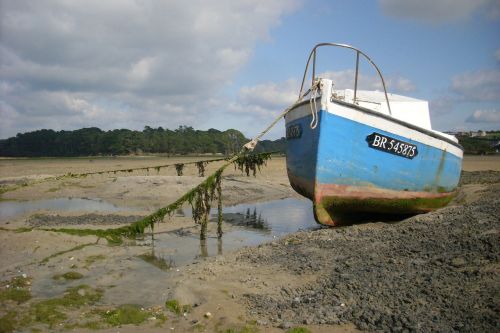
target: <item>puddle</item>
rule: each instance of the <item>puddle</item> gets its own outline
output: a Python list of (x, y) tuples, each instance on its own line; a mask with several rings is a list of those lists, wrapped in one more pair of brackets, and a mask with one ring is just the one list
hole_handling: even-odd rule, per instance
[(114, 212), (126, 210), (128, 208), (120, 207), (100, 199), (74, 198), (57, 198), (55, 199), (51, 199), (27, 201), (0, 201), (0, 222), (4, 222), (15, 217), (26, 214), (35, 212), (40, 210), (61, 211), (79, 211), (102, 212)]
[[(122, 303), (126, 294), (126, 302), (147, 305), (164, 303), (169, 285), (169, 276), (183, 266), (200, 261), (207, 257), (227, 253), (245, 246), (255, 246), (299, 230), (322, 228), (314, 220), (311, 201), (289, 198), (254, 204), (246, 204), (224, 207), (223, 216), (225, 223), (223, 238), (219, 240), (214, 231), (210, 230), (206, 241), (200, 241), (199, 236), (191, 227), (174, 231), (154, 234), (154, 243), (151, 239), (151, 235), (145, 235), (144, 240), (136, 240), (136, 245), (143, 246), (144, 251), (139, 255), (136, 247), (123, 246), (103, 262), (97, 262), (88, 268), (82, 267), (83, 258), (72, 261), (61, 260), (57, 265), (44, 267), (46, 271), (43, 277), (39, 277), (32, 287), (32, 293), (38, 297), (49, 298), (62, 294), (67, 287), (83, 284), (102, 286), (106, 288), (105, 301), (118, 304)], [(74, 281), (57, 281), (52, 278), (56, 272), (61, 274), (74, 269), (84, 275), (82, 279)], [(211, 224), (216, 226), (217, 209), (211, 211)], [(118, 207), (101, 202), (100, 208), (119, 209)], [(191, 209), (187, 208), (177, 213), (186, 216), (191, 216)], [(80, 198), (77, 202), (92, 204)], [(79, 258), (83, 254), (76, 252), (74, 258)], [(104, 244), (102, 251), (111, 251)], [(71, 268), (71, 264), (76, 264), (75, 269)], [(82, 206), (76, 207), (81, 210)]]
[[(314, 220), (312, 209), (312, 202), (293, 198), (253, 204), (243, 204), (223, 208), (223, 218), (226, 224), (231, 224), (231, 228), (225, 232), (220, 240), (214, 235), (209, 234), (206, 241), (200, 241), (198, 234), (185, 233), (181, 230), (174, 232), (155, 234), (154, 249), (154, 255), (160, 260), (164, 260), (174, 264), (174, 266), (181, 266), (201, 258), (225, 253), (246, 246), (255, 246), (300, 230), (307, 230), (321, 228)], [(216, 223), (217, 215), (217, 209), (212, 209), (210, 223)], [(190, 209), (186, 209), (183, 213), (187, 216), (191, 215)]]

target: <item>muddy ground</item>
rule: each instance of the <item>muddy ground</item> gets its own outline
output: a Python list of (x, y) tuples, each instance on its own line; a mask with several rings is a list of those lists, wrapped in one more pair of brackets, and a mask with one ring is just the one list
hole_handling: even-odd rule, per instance
[[(102, 227), (125, 223), (169, 203), (200, 181), (195, 168), (187, 168), (184, 177), (175, 176), (175, 170), (167, 169), (149, 176), (140, 172), (123, 175), (101, 175), (78, 179), (42, 183), (3, 194), (2, 200), (29, 200), (66, 197), (98, 198), (118, 204), (125, 202), (132, 210), (111, 214), (91, 214), (87, 212), (62, 213), (47, 211), (23, 215), (1, 223), (0, 240), (0, 330), (85, 331), (96, 329), (112, 332), (158, 331), (197, 332), (281, 332), (302, 326), (312, 332), (409, 331), (423, 332), (436, 331), (496, 331), (499, 326), (499, 282), (500, 161), (498, 157), (476, 158), (466, 157), (460, 191), (453, 203), (446, 208), (391, 223), (374, 221), (342, 228), (298, 232), (272, 242), (205, 259), (200, 258), (187, 265), (174, 267), (159, 259), (143, 260), (152, 251), (147, 239), (111, 246), (93, 236), (82, 237), (44, 231), (14, 232), (18, 228), (35, 226)], [(13, 183), (58, 174), (158, 165), (165, 161), (156, 158), (120, 158), (116, 159), (22, 160), (0, 160), (1, 183)], [(274, 158), (260, 176), (248, 178), (231, 169), (226, 175), (223, 185), (225, 205), (298, 196), (289, 188), (283, 158)], [(169, 232), (180, 230), (196, 235), (197, 227), (186, 217), (176, 216), (163, 223), (156, 232)], [(140, 305), (137, 311), (145, 317), (135, 325), (113, 317), (126, 303)], [(19, 290), (26, 290), (32, 298), (6, 297), (16, 283)], [(164, 303), (173, 300), (186, 307), (176, 311)], [(62, 278), (69, 271), (82, 275), (78, 279)], [(207, 174), (221, 164), (209, 164)], [(73, 304), (63, 297), (75, 296)], [(215, 225), (210, 224), (209, 233), (214, 234)]]

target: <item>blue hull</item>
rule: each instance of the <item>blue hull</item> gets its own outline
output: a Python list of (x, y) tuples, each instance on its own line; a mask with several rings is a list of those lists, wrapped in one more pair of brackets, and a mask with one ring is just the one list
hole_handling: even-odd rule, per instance
[[(287, 137), (287, 170), (290, 182), (295, 190), (313, 201), (318, 221), (325, 224), (336, 224), (335, 214), (356, 211), (388, 213), (418, 213), (441, 207), (450, 201), (458, 184), (461, 170), (462, 158), (451, 153), (399, 133), (393, 133), (322, 110), (318, 114), (319, 120), (317, 129), (310, 128), (311, 115), (287, 121), (287, 135), (293, 129), (301, 132)], [(374, 144), (380, 143), (380, 138), (386, 137), (388, 141), (405, 143), (405, 156), (386, 150), (370, 145), (369, 138), (373, 138), (375, 134), (378, 138)], [(390, 148), (387, 142), (382, 148)]]

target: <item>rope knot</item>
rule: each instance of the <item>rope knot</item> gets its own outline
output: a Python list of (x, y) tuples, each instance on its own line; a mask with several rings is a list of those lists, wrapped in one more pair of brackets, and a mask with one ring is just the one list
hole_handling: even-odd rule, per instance
[(257, 144), (257, 140), (255, 139), (254, 139), (250, 141), (244, 145), (244, 149), (248, 150), (249, 151), (253, 151), (255, 148)]

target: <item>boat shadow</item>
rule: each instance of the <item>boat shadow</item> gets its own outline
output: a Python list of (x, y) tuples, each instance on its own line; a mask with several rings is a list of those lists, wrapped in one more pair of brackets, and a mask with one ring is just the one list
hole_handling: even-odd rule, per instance
[(393, 224), (401, 222), (411, 217), (418, 215), (419, 214), (395, 214), (373, 213), (360, 212), (358, 213), (350, 212), (348, 213), (339, 213), (335, 214), (334, 219), (335, 223), (336, 223), (335, 227), (346, 227), (356, 225), (366, 224), (371, 223), (382, 223)]

